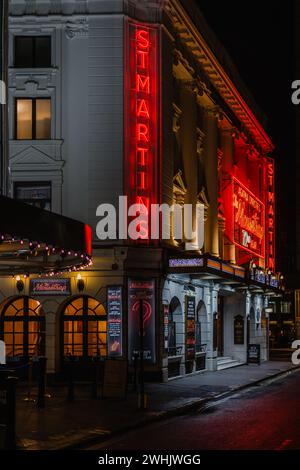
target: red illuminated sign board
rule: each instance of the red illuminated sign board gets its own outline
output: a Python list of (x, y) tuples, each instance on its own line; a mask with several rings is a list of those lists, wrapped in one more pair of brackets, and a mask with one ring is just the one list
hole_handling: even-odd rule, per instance
[(233, 178), (228, 181), (224, 187), (224, 205), (226, 213), (226, 235), (230, 241), (240, 248), (249, 252), (259, 257), (264, 258), (265, 252), (265, 209), (264, 205), (252, 192), (236, 179)]
[[(158, 28), (147, 24), (136, 23), (129, 21), (127, 25), (127, 37), (125, 43), (125, 62), (126, 66), (125, 77), (125, 158), (124, 165), (125, 193), (128, 197), (128, 205), (138, 204), (143, 205), (149, 210), (151, 205), (160, 202), (159, 180), (159, 128), (160, 124), (159, 109), (159, 75), (158, 71), (159, 63), (158, 57), (159, 49), (159, 41)], [(145, 227), (140, 224), (140, 240), (149, 240), (149, 232), (152, 227)]]
[(274, 271), (275, 271), (275, 195), (274, 166), (274, 162), (271, 158), (267, 158), (267, 182), (266, 205), (266, 257), (267, 267)]

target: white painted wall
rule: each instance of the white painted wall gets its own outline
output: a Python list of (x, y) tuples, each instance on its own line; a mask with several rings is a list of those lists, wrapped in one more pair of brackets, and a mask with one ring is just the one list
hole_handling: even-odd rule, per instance
[[(52, 210), (87, 223), (95, 230), (96, 224), (96, 207), (103, 202), (117, 204), (119, 195), (123, 195), (123, 32), (124, 14), (112, 14), (56, 16), (10, 16), (10, 56), (9, 91), (10, 119), (9, 133), (10, 137), (10, 177), (11, 195), (14, 181), (52, 181)], [(52, 104), (52, 124), (51, 141), (14, 141), (14, 101), (17, 96), (24, 97), (50, 96)], [(52, 35), (52, 67), (48, 69), (14, 69), (14, 36), (19, 34), (24, 35)], [(13, 2), (13, 9), (21, 6), (22, 2)]]

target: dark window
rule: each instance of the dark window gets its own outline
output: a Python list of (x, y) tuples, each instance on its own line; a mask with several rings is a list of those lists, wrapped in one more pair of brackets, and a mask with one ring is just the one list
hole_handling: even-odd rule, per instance
[(14, 192), (15, 199), (17, 199), (36, 207), (38, 207), (42, 209), (51, 210), (51, 183), (29, 183), (15, 183)]
[(15, 36), (15, 67), (27, 68), (46, 67), (51, 67), (51, 36)]
[(47, 98), (18, 98), (16, 101), (16, 139), (21, 140), (46, 140), (51, 138), (51, 99)]

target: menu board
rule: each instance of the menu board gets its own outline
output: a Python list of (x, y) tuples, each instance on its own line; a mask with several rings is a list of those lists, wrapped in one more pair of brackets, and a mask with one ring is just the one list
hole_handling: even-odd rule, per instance
[(186, 343), (185, 347), (186, 355), (186, 360), (190, 361), (195, 359), (195, 348), (196, 344), (195, 333), (195, 296), (186, 296), (185, 299), (186, 323)]
[(102, 392), (102, 398), (125, 398), (126, 394), (127, 386), (127, 361), (120, 359), (105, 359), (104, 366), (104, 372)]
[(249, 344), (248, 347), (248, 363), (253, 363), (260, 364), (260, 345), (258, 344)]
[(243, 316), (239, 315), (236, 315), (234, 319), (234, 344), (237, 345), (243, 345), (244, 343), (244, 320)]
[(117, 357), (122, 356), (122, 286), (109, 286), (107, 289), (107, 309), (108, 325), (107, 330), (108, 352), (108, 357)]

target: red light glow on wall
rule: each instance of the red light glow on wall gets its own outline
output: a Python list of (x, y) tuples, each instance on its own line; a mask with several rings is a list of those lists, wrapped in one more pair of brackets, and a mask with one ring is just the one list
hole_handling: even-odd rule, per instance
[(226, 224), (225, 233), (230, 242), (234, 244), (241, 249), (261, 258), (264, 258), (265, 250), (265, 208), (263, 203), (247, 188), (235, 178), (227, 180), (223, 190), (224, 207), (226, 214)]
[[(149, 212), (151, 204), (159, 203), (159, 130), (160, 120), (159, 115), (158, 44), (158, 29), (152, 26), (129, 21), (127, 25), (127, 37), (125, 43), (125, 62), (126, 66), (125, 77), (125, 119), (124, 123), (125, 135), (125, 148), (124, 171), (125, 193), (128, 197), (128, 205), (136, 204), (144, 206)], [(139, 227), (140, 240), (149, 240), (150, 223), (147, 227), (141, 223)]]
[(267, 180), (266, 205), (266, 231), (267, 229), (266, 238), (266, 259), (267, 267), (275, 272), (275, 180), (274, 162), (271, 158), (267, 158), (267, 170), (266, 174)]

